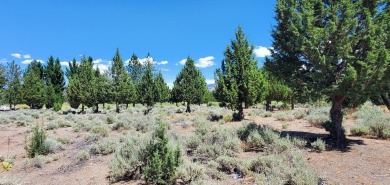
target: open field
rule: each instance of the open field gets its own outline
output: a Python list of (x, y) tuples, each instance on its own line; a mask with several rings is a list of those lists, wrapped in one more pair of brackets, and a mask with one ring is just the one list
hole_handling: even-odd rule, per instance
[[(314, 116), (313, 112), (323, 110), (327, 111), (327, 107), (319, 108), (297, 108), (292, 111), (281, 111), (267, 112), (261, 109), (253, 108), (245, 110), (246, 120), (239, 122), (232, 121), (232, 111), (220, 107), (193, 106), (193, 113), (184, 113), (186, 107), (166, 106), (155, 106), (149, 114), (144, 115), (145, 106), (132, 107), (117, 114), (109, 110), (103, 110), (103, 114), (64, 115), (48, 110), (22, 110), (7, 112), (0, 112), (0, 156), (2, 160), (11, 162), (14, 166), (8, 171), (0, 172), (0, 184), (141, 184), (145, 181), (124, 179), (112, 180), (115, 175), (112, 171), (116, 154), (129, 141), (141, 141), (132, 145), (140, 145), (150, 139), (160, 120), (168, 125), (167, 135), (170, 139), (170, 146), (179, 146), (183, 156), (183, 163), (178, 169), (178, 179), (175, 183), (204, 184), (285, 184), (289, 183), (304, 184), (390, 184), (390, 140), (367, 135), (359, 137), (348, 135), (348, 150), (340, 151), (333, 148), (327, 132), (315, 123), (326, 121), (327, 117), (321, 118), (320, 112)], [(32, 128), (36, 125), (40, 125), (47, 131), (49, 150), (49, 154), (29, 158), (25, 148), (29, 144), (32, 133)], [(344, 126), (347, 134), (351, 134), (350, 128), (355, 128), (361, 119), (358, 113), (345, 112)], [(326, 142), (314, 144), (317, 139), (321, 139)]]

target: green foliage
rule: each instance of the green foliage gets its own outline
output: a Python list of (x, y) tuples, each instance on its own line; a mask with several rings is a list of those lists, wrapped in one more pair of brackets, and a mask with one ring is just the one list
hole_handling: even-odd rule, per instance
[(383, 87), (388, 87), (388, 78), (385, 74), (389, 73), (390, 53), (388, 42), (389, 38), (389, 19), (388, 2), (377, 0), (367, 2), (362, 0), (354, 1), (299, 1), (295, 0), (285, 1), (279, 0), (276, 6), (276, 19), (277, 23), (272, 33), (274, 40), (272, 58), (265, 63), (274, 73), (292, 81), (298, 81), (296, 87), (300, 87), (303, 83), (317, 98), (326, 95), (332, 102), (331, 120), (335, 128), (331, 133), (332, 137), (336, 138), (338, 147), (345, 147), (345, 137), (342, 133), (342, 116), (341, 111), (343, 103), (347, 100), (351, 103), (358, 104), (370, 97), (382, 92)]
[(312, 126), (317, 127), (321, 127), (323, 124), (324, 123), (330, 120), (329, 115), (329, 111), (330, 107), (312, 107), (308, 109), (308, 114), (305, 118)]
[(28, 65), (27, 69), (24, 74), (23, 78), (22, 93), (23, 101), (33, 109), (39, 109), (43, 107), (45, 100), (45, 86), (43, 78), (43, 67), (40, 62), (38, 62), (35, 60)]
[(247, 108), (260, 99), (263, 85), (263, 78), (257, 68), (257, 62), (254, 58), (253, 52), (254, 46), (250, 46), (248, 41), (245, 37), (242, 29), (239, 26), (236, 32), (236, 40), (231, 40), (231, 47), (227, 46), (224, 53), (225, 59), (222, 61), (221, 68), (215, 71), (215, 78), (216, 86), (214, 95), (218, 101), (222, 102), (234, 110), (238, 110), (238, 119), (243, 119), (243, 102)]
[[(46, 97), (46, 108), (51, 108), (53, 107), (55, 102), (57, 101), (61, 102), (61, 105), (64, 101), (63, 94), (62, 94), (65, 87), (65, 84), (64, 73), (61, 68), (60, 60), (58, 58), (54, 60), (54, 56), (50, 56), (47, 62), (47, 65), (45, 66), (43, 75), (45, 80), (45, 83), (49, 92)], [(54, 101), (52, 100), (54, 97)]]
[(324, 141), (318, 138), (315, 142), (311, 143), (311, 147), (312, 146), (314, 151), (318, 152), (322, 153), (321, 152), (325, 151), (326, 148), (325, 143)]
[(86, 161), (90, 159), (90, 155), (88, 151), (83, 150), (79, 151), (76, 155), (76, 162), (79, 163)]
[(165, 82), (162, 75), (161, 70), (156, 76), (154, 82), (155, 82), (156, 92), (157, 93), (155, 97), (156, 97), (155, 101), (158, 102), (162, 103), (168, 101), (169, 99), (170, 92), (169, 88)]
[(198, 163), (186, 163), (178, 168), (177, 178), (183, 180), (183, 181), (185, 184), (189, 184), (195, 181), (201, 180), (205, 178), (205, 171), (206, 171), (205, 167)]
[(147, 147), (148, 158), (146, 158), (146, 164), (144, 168), (143, 167), (146, 182), (154, 184), (172, 184), (176, 176), (177, 167), (182, 163), (181, 152), (180, 148), (173, 149), (169, 146), (168, 142), (168, 138), (166, 134), (166, 127), (163, 123), (159, 123), (159, 126), (154, 134), (152, 139)]
[[(138, 91), (143, 93), (138, 95), (140, 99), (140, 102), (147, 105), (148, 106), (153, 106), (155, 103), (156, 99), (160, 98), (157, 90), (157, 83), (154, 81), (156, 80), (153, 76), (153, 65), (151, 59), (151, 58), (148, 54), (147, 59), (147, 63), (141, 78), (141, 82), (140, 82)], [(162, 88), (162, 82), (160, 78), (160, 82), (158, 82), (160, 86), (160, 88)], [(160, 97), (163, 97), (162, 93)], [(163, 89), (159, 89), (162, 90), (164, 90)]]
[(21, 70), (19, 65), (14, 62), (16, 61), (12, 61), (7, 63), (5, 75), (5, 84), (6, 88), (4, 89), (2, 93), (5, 104), (6, 103), (11, 106), (15, 106), (17, 104), (21, 102), (22, 98), (21, 94), (22, 90), (21, 81)]
[(292, 113), (288, 112), (279, 112), (275, 114), (275, 118), (280, 121), (293, 121), (295, 117), (294, 116)]
[(366, 104), (365, 103), (358, 111), (353, 114), (353, 116), (357, 118), (356, 124), (352, 126), (350, 130), (352, 135), (358, 135), (356, 136), (366, 135), (370, 135), (375, 136), (379, 138), (390, 138), (390, 116), (383, 112), (379, 107)]
[(38, 155), (46, 155), (49, 151), (49, 146), (45, 144), (46, 137), (47, 137), (46, 133), (41, 127), (37, 126), (34, 126), (32, 130), (32, 136), (30, 140), (30, 141), (26, 147), (26, 148), (28, 155), (29, 158), (33, 158)]
[(204, 95), (206, 91), (206, 83), (204, 78), (200, 70), (196, 69), (193, 58), (188, 57), (186, 61), (185, 65), (182, 69), (174, 82), (174, 86), (172, 91), (176, 97), (177, 96), (178, 96), (178, 100), (184, 101), (187, 103), (187, 107), (186, 112), (191, 112), (190, 105), (192, 103), (196, 103), (200, 104)]
[(116, 149), (119, 143), (119, 141), (117, 138), (111, 137), (106, 137), (108, 138), (104, 138), (98, 142), (98, 143), (91, 146), (90, 153), (95, 154), (100, 154), (105, 155), (113, 153)]

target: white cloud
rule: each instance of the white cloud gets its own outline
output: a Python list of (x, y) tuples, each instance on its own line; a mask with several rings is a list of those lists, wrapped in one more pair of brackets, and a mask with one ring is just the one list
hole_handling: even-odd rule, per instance
[(1, 59), (0, 62), (7, 62), (7, 59)]
[(160, 68), (159, 70), (163, 72), (166, 72), (171, 71), (169, 69), (165, 68)]
[(69, 62), (67, 61), (64, 61), (60, 62), (61, 66), (69, 66)]
[(24, 57), (22, 58), (26, 59), (30, 59), (31, 57), (31, 55), (27, 54), (22, 56)]
[(213, 79), (206, 79), (205, 82), (206, 80), (206, 84), (215, 84), (215, 80)]
[(181, 65), (185, 65), (185, 64), (187, 60), (188, 59), (183, 59), (176, 64), (176, 65), (181, 64)]
[(209, 67), (214, 65), (214, 57), (212, 56), (206, 56), (208, 57), (200, 58), (197, 62), (196, 60), (195, 66), (200, 68), (204, 68)]
[[(32, 59), (27, 59), (21, 62), (23, 64), (29, 64), (34, 60)], [(37, 59), (36, 61), (41, 63), (45, 63), (43, 62), (45, 61)]]
[(167, 82), (168, 87), (171, 89), (173, 88), (173, 82), (169, 82), (168, 84)]
[(96, 59), (95, 61), (94, 59), (92, 63), (95, 64), (103, 63), (105, 61), (102, 59)]
[(105, 73), (105, 71), (108, 71), (109, 67), (109, 65), (103, 64), (101, 64), (95, 63), (93, 66), (94, 69), (97, 69), (98, 66), (99, 69), (101, 74)]
[(13, 53), (10, 55), (16, 58), (21, 58), (21, 54), (17, 53)]
[(168, 61), (160, 61), (162, 62), (157, 62), (157, 65), (164, 65), (168, 64)]
[[(212, 56), (206, 56), (208, 57), (201, 58), (196, 61), (195, 64), (196, 67), (203, 68), (209, 67), (214, 65), (214, 57)], [(181, 65), (185, 65), (187, 59), (183, 59), (176, 64), (176, 65), (181, 64)]]
[(273, 48), (269, 48), (261, 46), (256, 46), (253, 51), (256, 57), (263, 58), (267, 56), (271, 55), (271, 51), (269, 50)]

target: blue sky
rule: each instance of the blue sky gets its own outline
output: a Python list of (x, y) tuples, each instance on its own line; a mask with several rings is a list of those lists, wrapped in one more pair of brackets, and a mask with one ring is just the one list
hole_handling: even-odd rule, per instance
[(59, 58), (66, 68), (66, 62), (73, 59), (80, 60), (81, 55), (92, 56), (99, 68), (109, 67), (110, 61), (114, 56), (116, 48), (119, 48), (123, 59), (128, 60), (134, 52), (142, 60), (149, 52), (156, 63), (156, 68), (161, 70), (166, 81), (172, 83), (183, 66), (181, 61), (189, 56), (193, 58), (209, 84), (214, 79), (214, 70), (220, 67), (223, 56), (223, 52), (234, 36), (237, 26), (241, 26), (251, 43), (256, 46), (256, 55), (259, 62), (263, 61), (268, 52), (266, 48), (271, 46), (272, 40), (270, 33), (274, 24), (275, 0), (200, 0), (196, 1), (184, 0), (119, 0), (105, 1), (101, 0), (65, 1), (41, 0), (33, 1), (23, 0), (0, 0), (1, 17), (0, 22), (0, 63), (15, 60), (24, 68), (33, 59), (40, 60), (44, 62), (52, 55)]

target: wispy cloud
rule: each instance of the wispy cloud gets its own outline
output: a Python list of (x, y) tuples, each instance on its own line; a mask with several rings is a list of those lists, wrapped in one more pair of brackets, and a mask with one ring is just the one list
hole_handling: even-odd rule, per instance
[(104, 61), (105, 60), (98, 58), (100, 59), (93, 60), (93, 62), (91, 63), (96, 64), (103, 63)]
[(30, 59), (31, 57), (31, 55), (27, 54), (22, 56), (24, 57), (22, 58), (26, 59)]
[(0, 62), (2, 63), (5, 62), (3, 63), (7, 62), (7, 59), (1, 59)]
[(205, 82), (206, 80), (206, 84), (215, 84), (215, 80), (213, 79), (206, 79)]
[(263, 58), (267, 56), (271, 55), (271, 53), (270, 49), (271, 49), (273, 48), (269, 48), (262, 46), (256, 46), (253, 51), (256, 57), (261, 58)]
[(108, 71), (109, 67), (109, 65), (105, 64), (95, 63), (93, 66), (94, 70), (95, 69), (99, 68), (101, 74), (105, 73), (105, 71)]
[(67, 61), (63, 61), (59, 63), (61, 64), (59, 65), (64, 66), (69, 66), (69, 62)]
[[(216, 59), (212, 56), (206, 56), (208, 57), (200, 58), (195, 62), (195, 66), (201, 68), (206, 68), (214, 65), (214, 59)], [(176, 65), (181, 64), (181, 65), (185, 65), (187, 59), (183, 59), (177, 63), (176, 64)]]
[[(27, 59), (21, 62), (23, 64), (29, 64), (33, 61), (35, 60), (32, 59)], [(39, 59), (36, 59), (37, 62), (44, 63), (44, 61)]]
[(168, 61), (160, 61), (162, 62), (157, 62), (157, 65), (164, 65), (168, 64)]
[(16, 58), (21, 58), (22, 57), (21, 54), (17, 53), (11, 53), (11, 57), (12, 56)]
[(197, 62), (196, 60), (195, 66), (201, 68), (206, 68), (214, 65), (214, 57), (212, 56), (206, 56), (208, 57), (200, 58)]
[(169, 72), (170, 70), (171, 69), (163, 68), (158, 69), (163, 72)]

